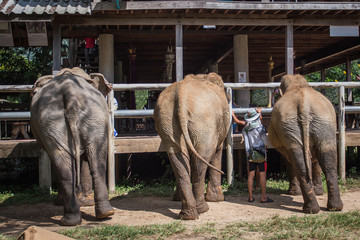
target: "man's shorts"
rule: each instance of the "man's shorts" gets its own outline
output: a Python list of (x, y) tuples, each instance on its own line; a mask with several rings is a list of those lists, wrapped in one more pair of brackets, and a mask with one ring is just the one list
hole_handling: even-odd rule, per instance
[(249, 172), (251, 171), (255, 171), (257, 168), (258, 167), (260, 172), (266, 172), (267, 168), (267, 162), (265, 161), (261, 163), (249, 162)]

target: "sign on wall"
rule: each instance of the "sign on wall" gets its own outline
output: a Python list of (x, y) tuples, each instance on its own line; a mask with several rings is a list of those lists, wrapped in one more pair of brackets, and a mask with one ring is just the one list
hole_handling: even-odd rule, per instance
[(238, 72), (238, 82), (241, 83), (246, 83), (247, 81), (246, 72)]
[(28, 40), (29, 46), (48, 46), (48, 43), (46, 26), (45, 22), (26, 22), (27, 33), (28, 35)]
[(0, 46), (5, 47), (9, 47), (14, 46), (14, 42), (13, 39), (11, 26), (10, 22), (4, 21), (0, 21)]
[(359, 37), (359, 26), (330, 26), (330, 36), (333, 37)]

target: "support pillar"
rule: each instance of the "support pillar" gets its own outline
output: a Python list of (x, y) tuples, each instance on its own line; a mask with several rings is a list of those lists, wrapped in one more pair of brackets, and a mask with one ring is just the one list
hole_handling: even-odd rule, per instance
[(183, 27), (180, 23), (176, 25), (176, 81), (181, 81), (183, 78)]
[(338, 110), (339, 108), (338, 117), (338, 133), (339, 131), (338, 138), (338, 155), (339, 153), (338, 159), (338, 167), (339, 175), (341, 180), (345, 180), (346, 172), (346, 168), (345, 163), (346, 157), (345, 146), (346, 148), (345, 141), (345, 89), (342, 85), (339, 89), (339, 99)]
[[(103, 74), (107, 81), (114, 84), (114, 38), (112, 34), (99, 34), (99, 72)], [(108, 178), (108, 189), (111, 194), (115, 191), (115, 163), (114, 140), (114, 114), (113, 110), (114, 100), (114, 93), (112, 90), (108, 95), (108, 100), (107, 98), (108, 106), (110, 111), (109, 116), (109, 131), (108, 138), (109, 142), (108, 151), (108, 164), (107, 168)]]
[[(234, 75), (235, 83), (244, 82), (249, 82), (249, 75), (248, 52), (248, 36), (246, 35), (235, 35), (233, 40), (234, 50)], [(248, 90), (237, 90), (236, 93), (235, 100), (236, 104), (240, 106), (241, 107), (249, 107), (250, 103), (250, 91)]]
[(46, 192), (50, 193), (51, 191), (51, 162), (49, 157), (46, 151), (42, 148), (40, 148), (39, 165), (39, 184), (40, 188), (43, 188)]
[(294, 52), (293, 33), (293, 25), (287, 25), (286, 28), (286, 73), (289, 74), (294, 74)]
[[(349, 57), (350, 56), (347, 56), (346, 61), (346, 80), (347, 82), (351, 82), (352, 78), (351, 80), (351, 61)], [(347, 103), (352, 105), (353, 99), (352, 93), (352, 89), (350, 88), (348, 88), (347, 91), (347, 99), (346, 101)]]
[(61, 70), (61, 28), (60, 24), (54, 23), (53, 28), (53, 66), (52, 70), (54, 76), (55, 75)]
[(111, 34), (100, 34), (99, 37), (99, 72), (103, 74), (108, 82), (113, 83), (114, 83), (114, 36)]

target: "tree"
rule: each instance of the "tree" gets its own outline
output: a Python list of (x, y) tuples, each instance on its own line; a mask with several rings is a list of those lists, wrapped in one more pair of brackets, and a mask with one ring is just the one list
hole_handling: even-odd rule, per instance
[[(43, 75), (51, 74), (52, 59), (51, 56), (51, 49), (48, 47), (32, 47), (28, 48), (1, 48), (0, 51), (0, 84), (5, 85), (16, 85), (33, 84), (37, 78)], [(12, 94), (1, 94), (0, 98), (5, 98), (12, 102), (29, 102), (30, 100), (29, 94), (24, 93), (20, 94), (16, 93)]]

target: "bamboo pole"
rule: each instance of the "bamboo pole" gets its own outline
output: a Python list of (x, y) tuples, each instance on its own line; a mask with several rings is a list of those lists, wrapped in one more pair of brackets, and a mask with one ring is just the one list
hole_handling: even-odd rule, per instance
[(339, 162), (338, 166), (339, 174), (341, 180), (345, 180), (345, 129), (345, 89), (342, 85), (339, 89), (339, 95), (338, 124), (339, 137), (338, 150), (338, 154), (339, 158), (338, 162)]
[(229, 121), (230, 127), (227, 136), (226, 154), (227, 154), (226, 158), (227, 164), (227, 183), (231, 185), (232, 185), (233, 181), (233, 136), (232, 117), (232, 92), (231, 88), (227, 88), (227, 90), (226, 90), (229, 101), (229, 105), (230, 117)]
[(114, 92), (112, 89), (107, 96), (107, 101), (109, 112), (109, 119), (108, 140), (108, 164), (107, 168), (108, 176), (108, 189), (110, 193), (114, 193), (115, 189), (115, 161), (114, 140)]

